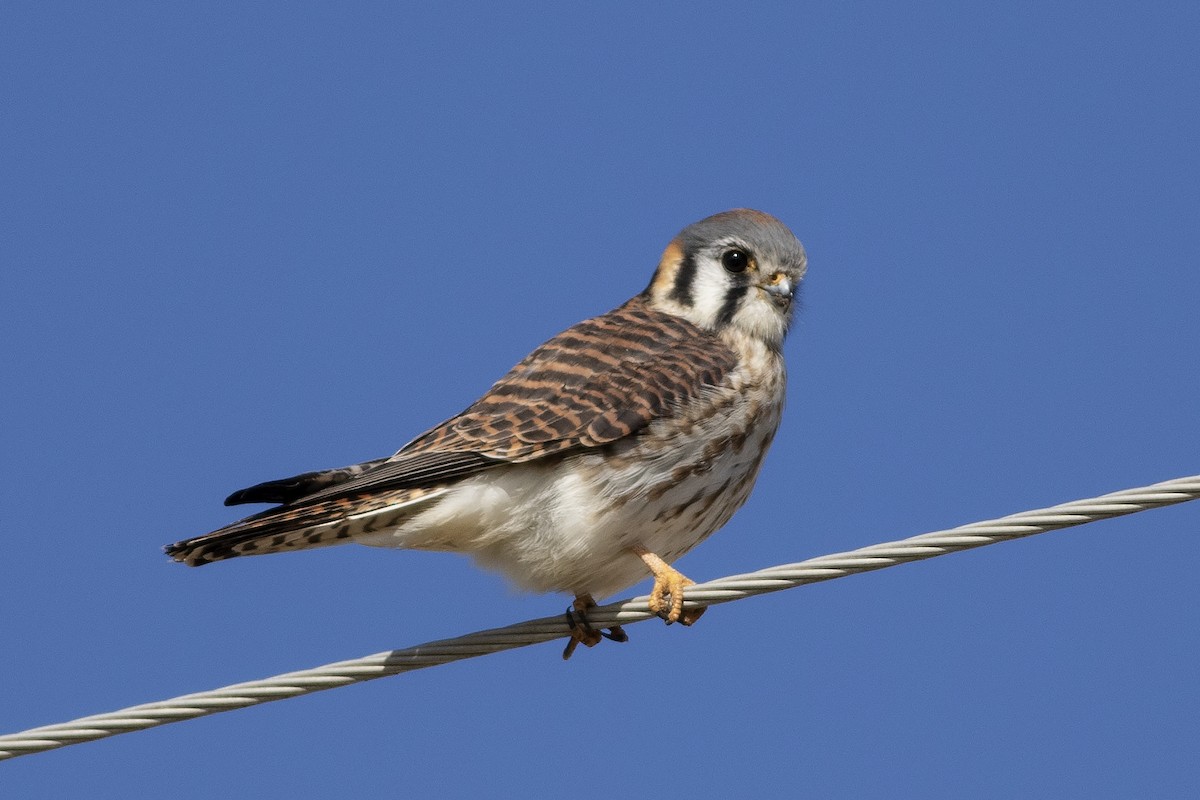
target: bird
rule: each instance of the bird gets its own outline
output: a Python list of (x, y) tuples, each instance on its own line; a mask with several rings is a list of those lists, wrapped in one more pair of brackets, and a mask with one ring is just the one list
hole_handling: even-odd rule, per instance
[(649, 609), (668, 623), (693, 624), (705, 608), (684, 606), (685, 588), (695, 583), (670, 565), (728, 522), (747, 500), (781, 419), (787, 383), (783, 348), (808, 264), (804, 246), (781, 220), (764, 212), (741, 208), (715, 214), (685, 227), (665, 248), (648, 287), (615, 309), (574, 325), (532, 351), (468, 408), (420, 435), (388, 457), (261, 483), (232, 493), (224, 504), (270, 503), (274, 507), (163, 549), (174, 560), (194, 567), (235, 557), (317, 548), (343, 543), (466, 554), (483, 568), (501, 573), (520, 590), (571, 594), (570, 637), (562, 657), (569, 658), (579, 643), (591, 648), (602, 639), (628, 640), (620, 626), (598, 631), (585, 618), (596, 601), (653, 576)]

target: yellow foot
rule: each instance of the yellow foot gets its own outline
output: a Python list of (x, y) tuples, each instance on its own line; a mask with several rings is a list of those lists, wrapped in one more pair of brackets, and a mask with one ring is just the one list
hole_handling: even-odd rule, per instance
[(657, 555), (637, 545), (630, 549), (644, 561), (654, 576), (654, 583), (650, 596), (649, 609), (670, 624), (677, 621), (686, 626), (694, 624), (704, 612), (706, 608), (683, 610), (684, 588), (696, 583), (669, 565)]
[(577, 647), (581, 643), (590, 648), (599, 643), (603, 637), (618, 642), (628, 642), (628, 636), (620, 626), (614, 626), (604, 631), (591, 627), (586, 618), (586, 612), (597, 605), (589, 593), (576, 596), (570, 609), (566, 612), (566, 619), (571, 628), (569, 640), (563, 652), (563, 660), (569, 659)]

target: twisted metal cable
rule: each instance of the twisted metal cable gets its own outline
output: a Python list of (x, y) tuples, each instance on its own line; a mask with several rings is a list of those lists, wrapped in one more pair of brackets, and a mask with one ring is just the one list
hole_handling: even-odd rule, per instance
[[(0, 760), (336, 687), (566, 637), (570, 631), (564, 616), (558, 615), (295, 672), (32, 729), (0, 737)], [(868, 571), (1200, 498), (1200, 475), (1196, 475), (985, 521), (710, 581), (688, 587), (685, 607), (696, 608)], [(597, 628), (631, 624), (652, 618), (645, 595), (588, 610), (588, 621)]]

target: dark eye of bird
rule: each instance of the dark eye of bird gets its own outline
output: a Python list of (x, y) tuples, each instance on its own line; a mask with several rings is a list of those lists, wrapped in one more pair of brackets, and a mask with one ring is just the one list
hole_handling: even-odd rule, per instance
[(749, 255), (745, 251), (738, 249), (731, 249), (722, 254), (721, 259), (722, 266), (729, 272), (734, 273), (739, 273), (743, 272), (748, 268), (750, 261)]

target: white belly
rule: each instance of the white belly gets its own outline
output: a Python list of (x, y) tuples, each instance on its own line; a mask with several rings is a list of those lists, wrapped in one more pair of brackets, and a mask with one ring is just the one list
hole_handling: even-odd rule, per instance
[(638, 544), (671, 563), (724, 524), (746, 500), (780, 418), (782, 384), (778, 395), (749, 399), (744, 392), (733, 392), (686, 424), (681, 435), (678, 421), (656, 422), (646, 434), (617, 449), (574, 456), (558, 461), (506, 465), (464, 480), (426, 506), (417, 508), (391, 529), (354, 536), (359, 543), (377, 546), (450, 551), (470, 554), (481, 566), (504, 574), (516, 587), (537, 592), (561, 591), (605, 597), (649, 577), (646, 565), (628, 549)]

